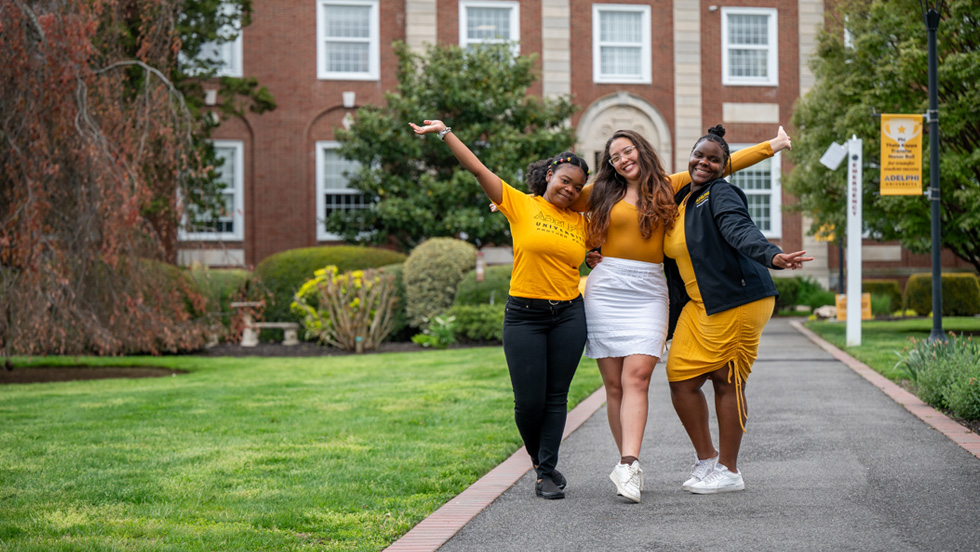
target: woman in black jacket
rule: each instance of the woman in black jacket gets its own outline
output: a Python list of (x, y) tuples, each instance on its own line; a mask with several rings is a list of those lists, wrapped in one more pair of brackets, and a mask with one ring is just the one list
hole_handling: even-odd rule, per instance
[[(696, 143), (688, 163), (692, 183), (676, 194), (679, 213), (672, 230), (667, 232), (664, 243), (665, 269), (671, 289), (671, 312), (679, 312), (666, 367), (673, 405), (695, 448), (697, 457), (690, 477), (683, 485), (683, 489), (700, 494), (743, 490), (744, 482), (736, 464), (747, 410), (744, 392), (745, 381), (757, 356), (760, 334), (772, 313), (777, 292), (767, 269), (795, 269), (811, 259), (802, 251), (786, 254), (765, 238), (750, 218), (744, 193), (721, 178), (730, 157), (729, 147), (723, 138), (725, 130), (718, 124)], [(707, 402), (701, 388), (708, 379), (712, 381), (719, 427), (719, 450), (715, 450), (710, 432)], [(685, 292), (689, 299), (686, 303), (676, 300), (677, 292)]]

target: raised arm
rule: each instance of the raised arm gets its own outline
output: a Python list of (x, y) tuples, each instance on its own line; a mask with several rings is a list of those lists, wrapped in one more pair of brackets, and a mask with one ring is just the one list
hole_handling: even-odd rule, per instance
[[(756, 164), (771, 157), (776, 153), (785, 149), (791, 149), (791, 139), (782, 126), (779, 126), (776, 137), (768, 141), (762, 142), (754, 146), (737, 151), (731, 155), (731, 171), (727, 166), (724, 175), (728, 175)], [(691, 181), (689, 172), (671, 174), (670, 179), (675, 193)]]
[(490, 200), (497, 204), (502, 201), (503, 187), (501, 179), (487, 168), (465, 144), (452, 133), (450, 128), (439, 120), (424, 120), (424, 126), (420, 126), (413, 123), (409, 123), (415, 133), (420, 135), (432, 133), (439, 133), (451, 151), (463, 167), (476, 176), (478, 182)]

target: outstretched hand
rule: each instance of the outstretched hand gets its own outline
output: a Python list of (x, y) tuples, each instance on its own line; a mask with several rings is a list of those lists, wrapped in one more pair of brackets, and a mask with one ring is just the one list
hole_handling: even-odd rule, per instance
[(411, 122), (409, 124), (415, 133), (421, 135), (440, 132), (446, 128), (446, 125), (440, 120), (424, 120), (423, 122), (425, 126), (420, 126)]
[(795, 270), (796, 269), (802, 268), (804, 262), (812, 261), (814, 257), (804, 257), (806, 250), (789, 253), (783, 253), (775, 255), (772, 260), (772, 265), (779, 268)]
[(784, 149), (792, 150), (791, 138), (784, 130), (783, 126), (779, 126), (776, 137), (769, 141), (774, 153), (778, 152)]

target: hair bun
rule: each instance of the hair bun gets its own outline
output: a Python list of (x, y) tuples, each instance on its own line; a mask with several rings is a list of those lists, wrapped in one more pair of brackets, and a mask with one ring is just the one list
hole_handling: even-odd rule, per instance
[(726, 131), (722, 125), (718, 124), (708, 129), (708, 133), (723, 138), (725, 135)]

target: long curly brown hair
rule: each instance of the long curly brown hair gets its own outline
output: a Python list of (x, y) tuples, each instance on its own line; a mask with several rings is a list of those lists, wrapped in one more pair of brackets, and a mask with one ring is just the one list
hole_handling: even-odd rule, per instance
[(637, 207), (640, 231), (643, 238), (648, 240), (661, 223), (667, 231), (672, 229), (678, 212), (671, 183), (653, 146), (639, 134), (630, 130), (618, 130), (607, 142), (601, 156), (589, 201), (589, 217), (587, 223), (587, 243), (589, 248), (599, 247), (605, 242), (610, 220), (611, 208), (625, 196), (627, 189), (626, 179), (610, 164), (610, 146), (615, 139), (624, 138), (630, 140), (637, 149), (641, 183)]

